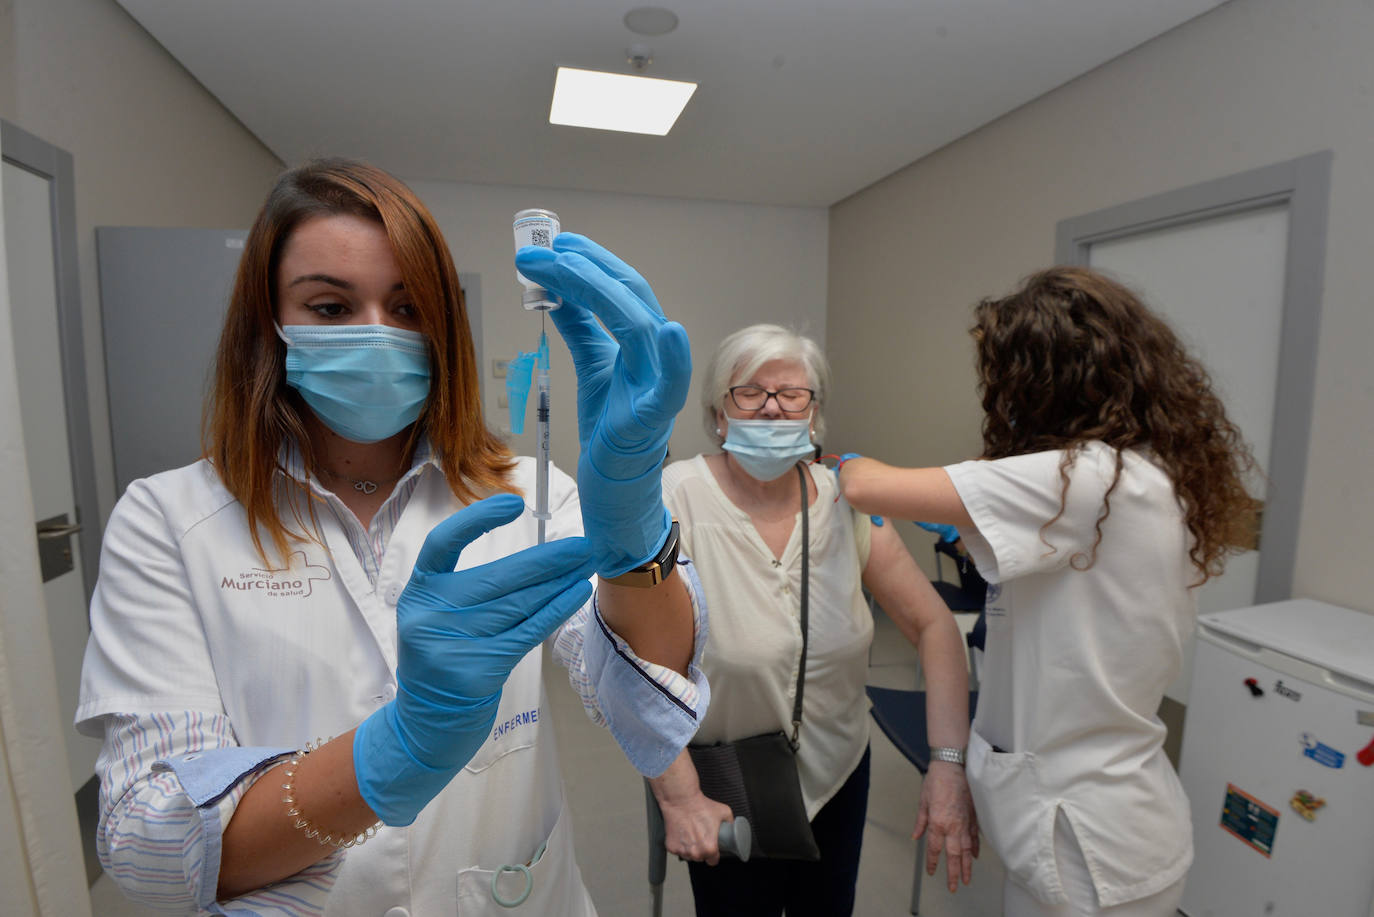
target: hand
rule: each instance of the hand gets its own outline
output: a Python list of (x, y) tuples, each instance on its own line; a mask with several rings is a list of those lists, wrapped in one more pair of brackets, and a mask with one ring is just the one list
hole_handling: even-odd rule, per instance
[(516, 265), (523, 275), (561, 297), (564, 305), (550, 314), (569, 348), (578, 378), (578, 418), (581, 449), (577, 475), (585, 532), (591, 541), (596, 570), (603, 579), (616, 576), (652, 560), (666, 539), (671, 521), (661, 496), (661, 469), (675, 417), (685, 402), (692, 372), (687, 334), (681, 325), (666, 320), (647, 282), (619, 258), (585, 237), (564, 232), (554, 239), (553, 250), (528, 246), (517, 251)]
[[(862, 456), (857, 453), (847, 453), (842, 455), (830, 454), (821, 458), (836, 458), (836, 463), (832, 469), (835, 474), (838, 488), (840, 477), (840, 470), (843, 464), (847, 461), (854, 458), (861, 458)], [(886, 523), (882, 515), (870, 515), (870, 519), (873, 525), (878, 527), (882, 527)]]
[(388, 825), (407, 825), (484, 743), (494, 720), (505, 680), (515, 665), (590, 598), (590, 549), (585, 538), (568, 538), (536, 546), (471, 569), (453, 572), (461, 551), (483, 534), (518, 517), (525, 507), (522, 498), (504, 493), (467, 506), (436, 526), (428, 535), (397, 605), (398, 654), (397, 697), (361, 723), (354, 738), (354, 767), (363, 801)]
[(720, 858), (718, 833), (722, 823), (734, 821), (733, 813), (728, 806), (710, 799), (698, 791), (695, 796), (671, 805), (659, 800), (665, 827), (665, 845), (667, 852), (686, 860), (704, 862), (708, 865), (716, 865)]
[(976, 817), (963, 768), (959, 765), (941, 761), (933, 761), (923, 781), (918, 815), (913, 837), (918, 838), (928, 832), (926, 847), (926, 872), (933, 877), (937, 870), (940, 853), (945, 852), (947, 865), (947, 884), (950, 892), (956, 892), (960, 879), (967, 886), (972, 878), (972, 860), (979, 854), (979, 838)]
[(685, 751), (661, 776), (649, 781), (663, 817), (666, 851), (683, 859), (715, 865), (719, 862), (719, 830), (722, 823), (735, 821), (729, 806), (711, 799), (701, 793), (695, 769)]
[(958, 541), (961, 537), (957, 528), (951, 525), (945, 524), (916, 521), (915, 524), (925, 530), (939, 535), (941, 541), (948, 543)]

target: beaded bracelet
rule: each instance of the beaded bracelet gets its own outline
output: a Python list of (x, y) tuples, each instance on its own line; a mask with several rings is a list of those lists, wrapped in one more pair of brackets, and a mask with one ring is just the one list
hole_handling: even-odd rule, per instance
[(324, 745), (327, 740), (317, 738), (313, 743), (308, 742), (304, 748), (292, 754), (283, 771), (286, 779), (282, 786), (284, 793), (281, 799), (287, 807), (286, 814), (293, 822), (295, 828), (304, 830), (306, 837), (317, 840), (320, 845), (343, 849), (359, 846), (369, 839), (375, 837), (383, 823), (380, 820), (355, 836), (345, 836), (326, 831), (318, 826), (302, 813), (297, 804), (295, 792), (295, 777), (298, 766), (309, 753)]

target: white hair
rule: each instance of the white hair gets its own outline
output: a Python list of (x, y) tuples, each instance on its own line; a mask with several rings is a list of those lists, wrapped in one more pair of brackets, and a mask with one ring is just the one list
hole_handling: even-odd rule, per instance
[(708, 364), (701, 391), (704, 429), (718, 448), (725, 442), (718, 428), (717, 411), (723, 411), (730, 386), (736, 379), (747, 378), (769, 361), (782, 360), (798, 363), (804, 368), (814, 395), (812, 418), (815, 442), (822, 443), (825, 431), (823, 411), (830, 382), (830, 370), (827, 360), (813, 339), (775, 324), (756, 324), (734, 332), (721, 341)]

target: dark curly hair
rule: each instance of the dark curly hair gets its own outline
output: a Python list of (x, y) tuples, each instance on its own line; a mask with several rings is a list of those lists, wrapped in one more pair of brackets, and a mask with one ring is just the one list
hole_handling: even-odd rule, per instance
[(1086, 442), (1100, 441), (1116, 450), (1116, 473), (1105, 495), (1091, 555), (1073, 559), (1078, 570), (1092, 566), (1123, 466), (1121, 449), (1147, 448), (1171, 480), (1193, 540), (1189, 555), (1200, 576), (1197, 585), (1221, 573), (1226, 559), (1254, 536), (1257, 508), (1244, 483), (1256, 467), (1252, 453), (1213, 390), (1208, 372), (1186, 349), (1169, 324), (1120, 283), (1087, 268), (1059, 266), (1030, 275), (1009, 297), (983, 300), (975, 308), (974, 336), (983, 409), (983, 458), (991, 459), (1058, 449), (1067, 450), (1059, 471), (1067, 497), (1069, 468)]

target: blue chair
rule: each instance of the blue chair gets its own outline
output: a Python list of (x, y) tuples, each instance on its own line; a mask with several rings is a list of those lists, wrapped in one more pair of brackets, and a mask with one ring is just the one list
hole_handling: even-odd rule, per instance
[[(931, 583), (952, 612), (981, 612), (984, 606), (988, 584), (979, 573), (967, 554), (961, 552), (956, 542), (936, 541), (934, 548), (936, 556), (937, 579)], [(951, 557), (959, 577), (957, 583), (944, 580), (941, 555)]]

